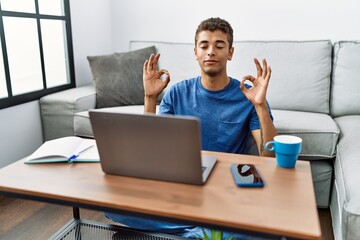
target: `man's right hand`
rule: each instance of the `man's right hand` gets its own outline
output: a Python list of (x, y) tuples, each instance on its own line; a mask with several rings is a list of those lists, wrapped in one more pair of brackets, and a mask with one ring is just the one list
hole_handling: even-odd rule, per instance
[[(168, 71), (164, 69), (157, 71), (157, 66), (160, 55), (158, 52), (155, 57), (152, 53), (149, 59), (145, 61), (144, 65), (143, 74), (143, 81), (145, 93), (145, 97), (153, 97), (157, 98), (166, 87), (168, 84), (170, 80), (170, 76)], [(165, 74), (166, 78), (163, 80), (160, 79), (160, 77)]]
[[(143, 71), (143, 82), (145, 94), (144, 99), (144, 112), (149, 112), (156, 113), (156, 104), (157, 98), (166, 87), (170, 81), (170, 76), (168, 71), (164, 69), (157, 71), (157, 66), (160, 55), (158, 52), (155, 57), (152, 53), (149, 59), (145, 61)], [(165, 79), (161, 81), (160, 77), (165, 74), (166, 75)]]

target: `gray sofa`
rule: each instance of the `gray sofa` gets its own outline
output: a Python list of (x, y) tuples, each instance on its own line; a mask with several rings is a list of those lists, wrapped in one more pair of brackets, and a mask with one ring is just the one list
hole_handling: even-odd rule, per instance
[[(235, 52), (233, 60), (229, 63), (228, 70), (229, 75), (238, 79), (249, 74), (255, 75), (254, 56), (259, 59), (266, 58), (272, 68), (273, 72), (268, 91), (268, 100), (273, 112), (274, 122), (279, 134), (290, 134), (300, 136), (303, 140), (303, 148), (299, 158), (310, 161), (311, 165), (317, 204), (319, 208), (326, 208), (330, 206), (333, 223), (334, 235), (336, 239), (360, 239), (360, 190), (356, 189), (360, 182), (360, 178), (357, 173), (360, 168), (360, 157), (357, 153), (360, 145), (360, 42), (337, 42), (333, 44), (328, 40), (322, 41), (243, 41), (234, 43)], [(77, 135), (87, 137), (92, 137), (92, 132), (88, 116), (88, 110), (96, 108), (96, 90), (93, 84), (45, 96), (40, 101), (44, 135), (44, 140), (70, 135)], [(193, 44), (154, 42), (132, 41), (129, 50), (139, 49), (153, 45), (162, 55), (159, 63), (160, 67), (169, 70), (172, 80), (168, 89), (177, 81), (199, 75), (199, 68), (193, 55)], [(110, 111), (130, 112), (139, 113), (143, 112), (143, 105), (134, 105), (106, 108)], [(254, 145), (252, 145), (248, 153), (253, 153)]]

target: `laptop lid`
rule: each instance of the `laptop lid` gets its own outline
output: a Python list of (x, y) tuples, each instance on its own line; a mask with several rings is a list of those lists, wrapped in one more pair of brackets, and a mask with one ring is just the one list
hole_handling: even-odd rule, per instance
[[(216, 162), (216, 157), (208, 156), (201, 157), (201, 143), (200, 124), (198, 118), (190, 117), (161, 116), (150, 114), (133, 114), (99, 111), (90, 111), (89, 114), (94, 136), (96, 140), (101, 162), (102, 169), (105, 173), (126, 176), (193, 184), (204, 184), (207, 178)], [(206, 165), (204, 171), (202, 165)]]

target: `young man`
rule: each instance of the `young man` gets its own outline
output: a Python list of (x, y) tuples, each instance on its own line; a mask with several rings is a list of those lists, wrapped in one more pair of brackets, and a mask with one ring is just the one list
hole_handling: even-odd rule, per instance
[[(233, 31), (229, 23), (219, 18), (209, 18), (200, 24), (196, 32), (194, 53), (201, 70), (201, 76), (179, 83), (172, 87), (163, 98), (160, 107), (160, 114), (190, 115), (198, 117), (201, 121), (203, 148), (205, 150), (236, 153), (246, 153), (248, 136), (250, 131), (257, 144), (260, 156), (273, 156), (273, 154), (264, 150), (264, 144), (273, 139), (277, 132), (273, 124), (269, 108), (266, 101), (266, 93), (271, 73), (271, 68), (267, 66), (267, 61), (263, 59), (263, 67), (258, 60), (254, 59), (257, 71), (257, 77), (249, 76), (244, 76), (241, 82), (227, 76), (227, 61), (231, 61), (234, 51), (233, 44)], [(157, 98), (170, 81), (170, 75), (168, 71), (163, 69), (157, 72), (157, 64), (160, 57), (159, 52), (156, 56), (152, 55), (144, 64), (143, 78), (145, 91), (145, 112), (155, 112)], [(243, 84), (246, 79), (253, 83), (253, 87)], [(167, 75), (164, 81), (160, 80), (160, 75)]]
[[(272, 154), (264, 151), (264, 145), (267, 141), (271, 141), (277, 132), (272, 122), (271, 114), (266, 99), (266, 93), (272, 69), (268, 66), (265, 59), (262, 67), (256, 58), (254, 60), (257, 70), (257, 77), (245, 76), (241, 82), (227, 75), (227, 61), (231, 61), (234, 51), (233, 44), (233, 31), (229, 23), (219, 18), (210, 18), (205, 20), (198, 26), (195, 36), (195, 44), (194, 53), (201, 70), (201, 76), (177, 83), (165, 94), (160, 105), (160, 114), (188, 115), (198, 117), (201, 123), (202, 135), (202, 144), (203, 150), (237, 153), (247, 153), (247, 140), (251, 132), (256, 142), (261, 156)], [(164, 69), (158, 71), (157, 66), (160, 56), (159, 52), (156, 56), (152, 55), (144, 64), (143, 77), (145, 93), (145, 112), (155, 113), (157, 98), (170, 82), (170, 73)], [(188, 225), (180, 225), (164, 222), (143, 219), (115, 214), (106, 213), (106, 217), (134, 228), (175, 234), (183, 236), (196, 238), (202, 236), (202, 228)], [(245, 85), (244, 80), (252, 81), (253, 86)], [(164, 80), (159, 79), (162, 75), (166, 76)]]

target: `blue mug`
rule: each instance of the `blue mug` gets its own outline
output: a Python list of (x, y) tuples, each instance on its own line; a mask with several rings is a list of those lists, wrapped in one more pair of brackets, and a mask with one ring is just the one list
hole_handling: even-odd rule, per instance
[(277, 163), (278, 166), (284, 168), (294, 168), (302, 147), (302, 139), (298, 137), (289, 135), (279, 135), (274, 137), (274, 141), (267, 142), (265, 146), (265, 149), (270, 152), (275, 152)]

